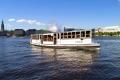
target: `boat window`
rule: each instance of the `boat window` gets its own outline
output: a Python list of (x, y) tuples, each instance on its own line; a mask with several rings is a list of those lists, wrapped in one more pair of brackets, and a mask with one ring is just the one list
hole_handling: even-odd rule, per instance
[(72, 38), (75, 38), (75, 32), (72, 32)]
[(34, 39), (34, 35), (31, 35), (31, 38)]
[(44, 41), (47, 41), (47, 35), (44, 35), (43, 38)]
[(71, 32), (68, 33), (68, 38), (71, 38)]
[(39, 39), (39, 35), (36, 35), (36, 39)]
[(42, 36), (41, 34), (41, 38), (42, 40)]
[(37, 34), (36, 39), (39, 39), (39, 35), (38, 36)]
[(81, 31), (81, 37), (85, 37), (85, 31)]
[(40, 39), (42, 39), (42, 35), (40, 35)]
[(86, 37), (90, 37), (90, 31), (86, 31)]
[(54, 34), (54, 38), (56, 38), (56, 34)]
[(80, 32), (76, 32), (76, 38), (80, 38)]
[(53, 41), (53, 36), (49, 35), (48, 36), (48, 41)]
[(67, 38), (68, 34), (67, 36), (67, 33), (64, 33), (64, 38)]
[(61, 39), (63, 39), (63, 33), (61, 33)]
[(60, 37), (59, 32), (58, 34), (58, 40)]
[(39, 39), (39, 35), (32, 35), (32, 37), (31, 35), (32, 39), (38, 40)]
[(41, 35), (39, 35), (40, 40), (41, 39)]

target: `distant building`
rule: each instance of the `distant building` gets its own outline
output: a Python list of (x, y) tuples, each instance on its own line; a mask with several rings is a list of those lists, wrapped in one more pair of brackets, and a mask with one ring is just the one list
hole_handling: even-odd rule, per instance
[(96, 29), (96, 32), (120, 32), (120, 26), (111, 26), (107, 27), (101, 28)]
[(36, 33), (36, 29), (30, 29), (26, 31), (26, 35), (29, 36), (32, 34), (35, 34)]
[(14, 35), (18, 37), (25, 36), (25, 31), (22, 29), (15, 29), (14, 34)]
[(13, 36), (14, 36), (14, 31), (10, 30), (12, 31), (8, 31), (7, 34), (8, 37)]
[(68, 28), (64, 27), (64, 32), (68, 31), (72, 31), (76, 29), (72, 28)]
[(94, 28), (90, 30), (92, 30), (92, 37), (95, 37), (95, 32), (96, 30)]
[(70, 31), (74, 31), (83, 30), (85, 29), (81, 29), (69, 28), (64, 27), (64, 32)]
[(4, 29), (4, 23), (2, 19), (1, 28), (1, 32), (2, 32), (6, 31)]
[(6, 36), (7, 34), (7, 33), (4, 29), (4, 23), (2, 19), (1, 27), (0, 36)]

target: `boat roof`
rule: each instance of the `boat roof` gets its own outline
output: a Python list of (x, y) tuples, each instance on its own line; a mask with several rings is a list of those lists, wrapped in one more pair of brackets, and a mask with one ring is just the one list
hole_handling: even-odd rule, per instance
[(51, 33), (39, 34), (32, 34), (35, 35), (54, 35), (56, 33), (63, 33), (74, 32), (87, 31), (92, 31), (89, 29), (90, 30), (81, 29), (79, 30), (67, 31), (63, 32), (59, 32)]
[(41, 34), (44, 35), (54, 35), (56, 33), (44, 33), (46, 34)]

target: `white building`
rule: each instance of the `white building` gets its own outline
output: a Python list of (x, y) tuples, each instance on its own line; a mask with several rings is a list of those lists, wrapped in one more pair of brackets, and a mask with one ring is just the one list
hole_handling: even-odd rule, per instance
[(120, 32), (120, 26), (107, 26), (109, 27), (100, 28), (96, 29), (96, 32)]

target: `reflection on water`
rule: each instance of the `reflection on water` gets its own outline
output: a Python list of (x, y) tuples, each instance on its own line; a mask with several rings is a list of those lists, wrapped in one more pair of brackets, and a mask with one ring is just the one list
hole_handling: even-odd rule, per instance
[[(61, 49), (56, 49), (46, 48), (42, 48), (34, 46), (32, 46), (32, 50), (33, 52), (37, 52), (39, 54), (43, 56), (43, 55), (46, 56), (47, 59), (46, 62), (50, 62), (50, 61), (54, 63), (52, 66), (54, 67), (53, 73), (51, 73), (55, 75), (52, 76), (53, 80), (55, 76), (55, 79), (57, 76), (57, 79), (61, 79), (60, 78), (61, 73), (64, 74), (64, 72), (69, 74), (74, 73), (72, 74), (79, 73), (90, 71), (90, 67), (94, 62), (97, 58), (99, 54), (99, 52), (84, 51), (78, 50)], [(69, 79), (73, 79), (71, 78), (66, 78)], [(79, 76), (80, 78), (80, 75)]]
[[(62, 49), (58, 49), (44, 48), (33, 46), (32, 45), (32, 50), (33, 52), (37, 52), (41, 54), (42, 52), (42, 54), (47, 56), (49, 59), (53, 59), (57, 61), (59, 61), (63, 63), (66, 63), (67, 66), (67, 64), (72, 65), (78, 65), (83, 66), (87, 65), (92, 64), (95, 59), (96, 59), (99, 54), (99, 50), (98, 52), (86, 51), (76, 50)], [(73, 64), (68, 64), (71, 63)]]
[(60, 49), (40, 48), (42, 47), (31, 46), (29, 43), (29, 39), (21, 38), (0, 38), (0, 80), (120, 80), (120, 38), (113, 39), (111, 38), (104, 38), (97, 39), (95, 40), (101, 44), (101, 48), (100, 52), (95, 52), (78, 50)]

